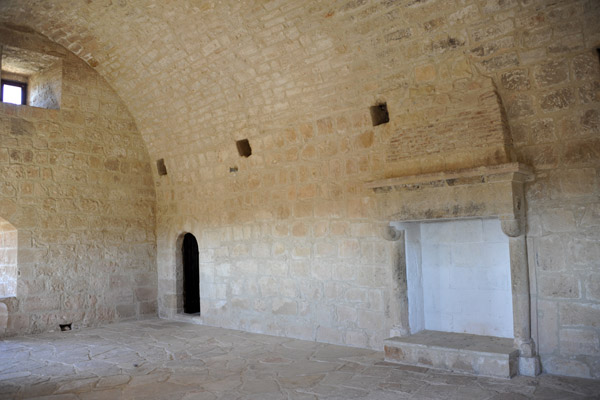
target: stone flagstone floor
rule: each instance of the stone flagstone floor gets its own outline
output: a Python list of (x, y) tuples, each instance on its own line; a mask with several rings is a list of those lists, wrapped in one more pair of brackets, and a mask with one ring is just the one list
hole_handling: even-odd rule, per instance
[(384, 363), (382, 352), (249, 333), (163, 320), (153, 319), (80, 330), (10, 338), (0, 341), (0, 399), (166, 399), (170, 400), (253, 399), (261, 400), (280, 399), (385, 399), (491, 399), (495, 400), (544, 399), (600, 399), (600, 381), (542, 375), (536, 378), (519, 377), (507, 380), (468, 376)]

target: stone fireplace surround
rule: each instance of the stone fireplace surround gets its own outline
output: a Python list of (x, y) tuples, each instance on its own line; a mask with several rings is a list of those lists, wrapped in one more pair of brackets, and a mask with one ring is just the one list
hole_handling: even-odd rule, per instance
[(454, 171), (400, 177), (370, 182), (365, 185), (377, 194), (378, 213), (384, 223), (383, 238), (396, 243), (392, 264), (394, 275), (393, 286), (394, 297), (389, 299), (390, 321), (390, 335), (398, 337), (408, 337), (417, 333), (411, 331), (409, 320), (404, 232), (390, 226), (390, 222), (415, 222), (475, 218), (499, 218), (502, 230), (509, 237), (510, 268), (513, 310), (514, 347), (518, 352), (518, 372), (523, 375), (534, 376), (540, 373), (540, 364), (531, 335), (531, 325), (529, 271), (526, 244), (526, 224), (523, 186), (525, 182), (534, 180), (531, 168), (519, 163), (509, 163)]

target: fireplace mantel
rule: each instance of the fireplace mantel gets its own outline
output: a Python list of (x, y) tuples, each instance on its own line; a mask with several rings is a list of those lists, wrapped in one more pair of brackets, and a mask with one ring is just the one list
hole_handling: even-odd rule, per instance
[(451, 186), (469, 184), (488, 181), (492, 178), (506, 176), (510, 174), (517, 174), (523, 177), (524, 181), (532, 181), (534, 177), (532, 169), (528, 166), (517, 162), (490, 166), (484, 166), (473, 168), (425, 174), (414, 175), (398, 177), (375, 181), (367, 182), (364, 187), (371, 188), (376, 192), (385, 192), (400, 187), (408, 185), (440, 185), (444, 184)]
[(395, 275), (393, 290), (395, 294), (390, 300), (389, 308), (395, 311), (391, 333), (397, 336), (404, 336), (412, 334), (408, 319), (408, 303), (406, 281), (406, 266), (404, 244), (405, 234), (391, 226), (390, 222), (411, 222), (473, 218), (499, 218), (503, 232), (509, 237), (509, 244), (513, 309), (514, 345), (519, 351), (519, 370), (521, 374), (533, 376), (540, 372), (539, 361), (531, 335), (529, 272), (526, 247), (526, 229), (524, 183), (534, 180), (534, 174), (528, 166), (518, 163), (508, 163), (497, 165), (451, 171), (399, 177), (364, 183), (366, 187), (374, 190), (380, 220), (385, 223), (382, 235), (385, 240), (398, 243), (393, 252), (392, 269)]
[(381, 219), (388, 221), (423, 221), (447, 219), (496, 217), (506, 222), (507, 229), (516, 229), (508, 227), (508, 221), (515, 221), (511, 224), (523, 226), (524, 208), (523, 183), (534, 180), (534, 175), (530, 167), (519, 163), (508, 163), (498, 165), (435, 173), (399, 177), (364, 183), (366, 187), (372, 189), (377, 195), (378, 212)]

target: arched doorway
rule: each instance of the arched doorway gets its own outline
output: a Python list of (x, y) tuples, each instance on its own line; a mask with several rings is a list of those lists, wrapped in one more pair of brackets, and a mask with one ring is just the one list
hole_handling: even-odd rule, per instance
[(199, 257), (198, 244), (196, 238), (190, 233), (186, 233), (183, 239), (182, 249), (183, 271), (183, 309), (184, 313), (191, 314), (200, 313), (200, 300), (199, 277)]

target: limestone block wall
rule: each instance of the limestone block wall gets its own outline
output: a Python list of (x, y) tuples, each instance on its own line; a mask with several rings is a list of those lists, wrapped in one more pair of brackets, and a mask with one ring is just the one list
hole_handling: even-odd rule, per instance
[(59, 109), (62, 89), (62, 74), (63, 70), (61, 61), (56, 63), (56, 64), (41, 72), (34, 75), (29, 78), (29, 97), (28, 104), (31, 106), (52, 109)]
[(0, 298), (3, 298), (12, 296), (16, 293), (18, 272), (17, 265), (17, 245), (18, 235), (16, 229), (9, 223), (7, 221), (0, 218)]
[[(492, 165), (513, 161), (514, 157), (509, 129), (505, 118), (503, 105), (492, 80), (488, 79), (473, 79), (471, 73), (467, 74), (464, 70), (453, 71), (454, 79), (451, 83), (447, 81), (447, 77), (436, 78), (434, 64), (416, 67), (414, 81), (409, 90), (410, 101), (404, 101), (396, 116), (399, 128), (391, 135), (385, 161), (393, 172), (389, 176), (396, 176), (400, 170), (404, 174), (411, 170), (417, 173), (464, 168), (480, 165)], [(426, 76), (422, 76), (422, 70), (430, 71)]]
[[(386, 305), (391, 295), (390, 245), (379, 237), (376, 195), (362, 186), (365, 181), (517, 160), (533, 166), (537, 180), (526, 187), (534, 335), (545, 372), (599, 378), (600, 344), (599, 248), (600, 100), (599, 89), (600, 4), (594, 0), (477, 0), (375, 1), (353, 0), (322, 2), (292, 0), (206, 3), (177, 0), (171, 2), (53, 3), (42, 6), (31, 0), (5, 0), (0, 7), (0, 18), (33, 26), (86, 61), (112, 84), (129, 107), (145, 140), (152, 160), (164, 159), (169, 175), (154, 177), (157, 189), (158, 302), (161, 316), (171, 316), (176, 311), (176, 242), (183, 232), (193, 232), (200, 245), (202, 321), (208, 324), (380, 349), (392, 318)], [(391, 122), (373, 128), (367, 107), (383, 102), (387, 102)], [(234, 141), (248, 137), (254, 153), (248, 159), (238, 157)]]
[[(318, 82), (290, 81), (258, 62), (251, 76), (240, 78), (243, 83), (223, 82), (222, 94), (238, 89), (247, 100), (222, 104), (228, 116), (221, 120), (216, 112), (199, 119), (210, 126), (202, 140), (208, 147), (200, 150), (194, 140), (196, 129), (181, 127), (180, 146), (164, 145), (165, 136), (151, 133), (154, 142), (163, 144), (150, 152), (166, 159), (171, 176), (158, 178), (159, 304), (163, 317), (174, 311), (174, 244), (178, 235), (189, 230), (197, 236), (201, 249), (201, 292), (204, 323), (275, 334), (379, 349), (389, 326), (390, 252), (376, 230), (375, 196), (361, 187), (362, 181), (517, 160), (534, 167), (537, 181), (526, 186), (534, 334), (545, 372), (588, 377), (599, 377), (600, 345), (598, 283), (598, 226), (600, 104), (598, 94), (600, 70), (596, 48), (600, 43), (600, 32), (592, 17), (600, 15), (597, 3), (590, 1), (566, 2), (469, 1), (450, 6), (433, 1), (395, 3), (347, 2), (331, 9), (315, 7), (301, 17), (327, 29), (297, 33), (283, 22), (292, 12), (282, 5), (274, 10), (256, 9), (254, 16), (268, 32), (280, 30), (282, 37), (300, 35), (298, 41), (282, 41), (279, 48), (306, 48), (313, 56), (296, 67), (286, 55), (275, 59), (279, 66), (301, 75), (303, 65), (310, 65)], [(366, 107), (387, 100), (391, 123), (372, 128)], [(232, 139), (250, 138), (254, 153), (249, 159), (238, 158)], [(512, 133), (507, 140), (498, 140), (507, 129)], [(474, 137), (483, 129), (494, 135)], [(228, 173), (231, 166), (239, 166), (239, 173)], [(478, 94), (464, 104), (468, 92)], [(261, 88), (270, 87), (257, 94), (253, 81)], [(419, 106), (427, 111), (414, 116)], [(502, 105), (496, 106), (494, 91)]]
[(147, 152), (133, 120), (123, 103), (102, 77), (78, 58), (63, 48), (33, 33), (2, 28), (0, 32), (0, 41), (9, 45), (60, 56), (63, 61), (62, 101), (59, 109), (48, 109), (0, 103), (0, 221), (7, 220), (18, 231), (18, 241), (8, 241), (4, 233), (0, 236), (2, 263), (11, 251), (17, 256), (16, 295), (0, 299), (7, 307), (8, 320), (0, 329), (0, 335), (57, 330), (59, 323), (73, 323), (73, 328), (156, 314), (156, 274), (154, 226), (155, 196)]
[[(176, 244), (183, 233), (190, 232), (197, 237), (200, 253), (201, 319), (203, 323), (245, 330), (362, 347), (380, 348), (391, 327), (390, 318), (386, 316), (386, 297), (390, 295), (388, 283), (391, 278), (390, 245), (379, 237), (378, 227), (374, 222), (375, 211), (368, 205), (374, 200), (362, 195), (362, 179), (369, 176), (370, 154), (376, 142), (367, 109), (357, 115), (349, 113), (270, 132), (250, 141), (254, 154), (246, 159), (238, 156), (234, 142), (225, 143), (219, 154), (207, 153), (202, 161), (190, 156), (166, 160), (168, 175), (157, 177), (159, 214), (158, 221), (159, 308), (161, 317), (172, 317), (177, 310), (176, 275)], [(202, 179), (203, 185), (194, 184), (194, 176), (178, 167), (189, 162)], [(343, 128), (348, 137), (337, 132), (338, 126)], [(239, 172), (228, 172), (235, 164)]]

